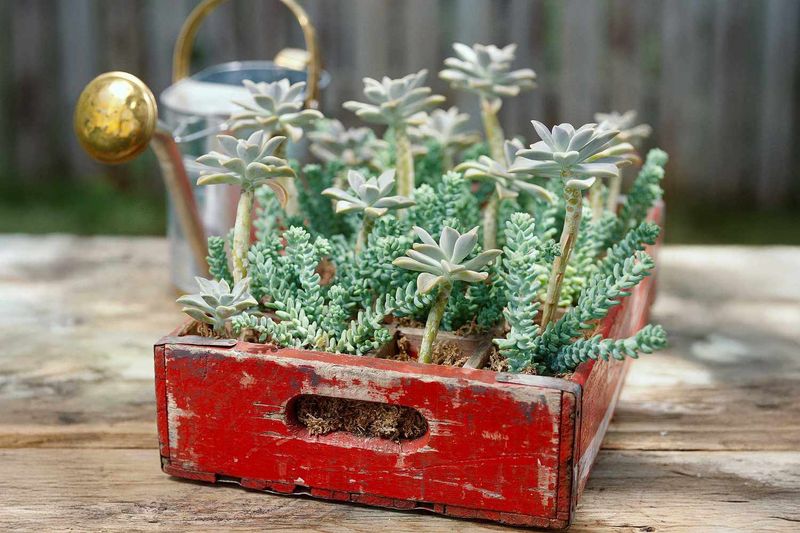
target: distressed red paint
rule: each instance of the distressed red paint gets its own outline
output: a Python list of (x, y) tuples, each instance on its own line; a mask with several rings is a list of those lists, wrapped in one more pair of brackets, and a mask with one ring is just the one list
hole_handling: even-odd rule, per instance
[[(197, 337), (166, 337), (155, 346), (159, 436), (163, 470), (171, 475), (210, 482), (231, 481), (248, 488), (288, 494), (301, 493), (316, 497), (398, 509), (423, 509), (458, 517), (490, 520), (515, 525), (562, 528), (569, 524), (613, 412), (628, 362), (587, 362), (566, 378), (547, 378), (290, 349), (233, 341), (214, 341)], [(428, 420), (428, 433), (419, 439), (399, 443), (338, 433), (313, 437), (292, 418), (292, 401), (303, 393), (405, 405), (416, 409)], [(654, 291), (652, 278), (647, 279), (599, 326), (603, 334), (614, 337), (629, 336), (646, 322)], [(655, 209), (650, 218), (660, 219), (660, 209)]]

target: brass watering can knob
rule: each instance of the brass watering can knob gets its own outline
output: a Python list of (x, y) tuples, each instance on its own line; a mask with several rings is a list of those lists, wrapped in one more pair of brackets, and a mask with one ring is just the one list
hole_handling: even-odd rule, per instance
[(81, 145), (92, 158), (104, 163), (122, 163), (132, 159), (146, 149), (154, 133), (158, 118), (156, 100), (151, 90), (138, 78), (128, 73), (116, 71), (102, 74), (89, 82), (82, 92), (78, 100), (74, 116), (74, 128)]

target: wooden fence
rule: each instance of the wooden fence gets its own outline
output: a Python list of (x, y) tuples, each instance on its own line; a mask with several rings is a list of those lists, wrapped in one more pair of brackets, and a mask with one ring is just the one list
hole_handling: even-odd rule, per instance
[[(800, 189), (796, 169), (800, 168), (800, 80), (800, 3), (796, 0), (568, 0), (304, 0), (319, 30), (325, 64), (334, 79), (322, 98), (324, 113), (353, 121), (339, 105), (343, 100), (359, 96), (362, 76), (398, 76), (423, 67), (437, 72), (453, 41), (520, 44), (517, 65), (534, 67), (539, 76), (539, 89), (506, 102), (502, 117), (509, 134), (534, 135), (528, 120), (588, 122), (595, 111), (637, 109), (656, 132), (650, 142), (671, 152), (668, 191), (670, 200), (785, 207), (800, 205)], [(170, 76), (171, 51), (181, 23), (196, 0), (1, 0), (0, 15), (0, 179), (23, 180), (44, 185), (55, 180), (79, 179), (98, 170), (76, 146), (71, 129), (71, 115), (76, 97), (86, 82), (103, 70), (127, 70), (141, 77), (157, 92), (167, 86)], [(196, 53), (198, 67), (232, 59), (269, 58), (286, 45), (302, 46), (302, 35), (284, 7), (275, 0), (234, 0), (210, 17), (201, 31)], [(433, 86), (464, 110), (476, 111), (475, 98), (454, 94), (433, 75)]]

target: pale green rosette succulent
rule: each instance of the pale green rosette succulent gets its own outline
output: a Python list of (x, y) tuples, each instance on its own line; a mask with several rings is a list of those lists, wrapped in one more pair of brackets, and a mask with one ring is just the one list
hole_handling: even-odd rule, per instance
[(457, 57), (446, 58), (444, 62), (446, 68), (440, 72), (440, 77), (450, 83), (453, 88), (473, 92), (489, 100), (496, 101), (502, 98), (517, 96), (521, 91), (534, 88), (536, 75), (534, 71), (528, 68), (515, 70), (510, 70), (515, 57), (516, 44), (510, 44), (501, 48), (494, 45), (475, 44), (471, 47), (462, 43), (454, 43), (453, 47)]
[(454, 106), (447, 110), (436, 109), (427, 115), (425, 122), (418, 126), (408, 129), (412, 141), (423, 144), (430, 139), (441, 147), (443, 160), (443, 169), (449, 169), (453, 167), (454, 154), (480, 141), (480, 137), (477, 132), (471, 129), (469, 124), (470, 118), (468, 114), (459, 112), (458, 108)]
[(498, 209), (500, 201), (506, 198), (516, 198), (520, 192), (530, 194), (548, 202), (553, 202), (555, 199), (552, 193), (545, 188), (528, 181), (533, 175), (520, 172), (514, 173), (509, 171), (517, 152), (523, 148), (522, 143), (515, 139), (504, 143), (504, 158), (499, 161), (495, 160), (488, 156), (481, 156), (475, 161), (467, 161), (457, 166), (455, 170), (464, 173), (464, 177), (468, 179), (489, 181), (495, 184), (495, 192), (490, 198), (483, 212), (483, 226), (484, 248), (495, 248), (496, 242)]
[(264, 131), (256, 131), (245, 140), (226, 135), (217, 135), (221, 151), (213, 151), (198, 158), (197, 162), (210, 169), (203, 172), (197, 182), (198, 185), (224, 184), (240, 185), (243, 191), (252, 191), (265, 184), (273, 189), (281, 202), (286, 202), (286, 193), (285, 184), (287, 179), (296, 177), (286, 159), (276, 156), (276, 152), (287, 138), (281, 136), (269, 137)]
[(444, 102), (444, 97), (440, 95), (433, 95), (431, 89), (424, 85), (428, 71), (422, 70), (399, 79), (392, 79), (385, 77), (380, 81), (369, 78), (364, 78), (365, 87), (364, 92), (368, 102), (347, 101), (342, 105), (347, 109), (356, 113), (358, 117), (369, 123), (387, 125), (393, 129), (397, 163), (398, 191), (403, 196), (411, 196), (415, 185), (412, 149), (407, 129), (411, 125), (419, 125), (425, 121), (425, 112)]
[(542, 140), (518, 152), (516, 159), (509, 171), (513, 173), (523, 172), (530, 175), (563, 180), (566, 205), (565, 219), (560, 242), (561, 253), (553, 263), (542, 313), (542, 328), (553, 320), (560, 297), (562, 284), (571, 253), (577, 239), (583, 207), (582, 192), (593, 185), (596, 177), (611, 177), (620, 175), (618, 166), (627, 162), (624, 158), (603, 153), (617, 134), (617, 130), (600, 130), (596, 124), (587, 124), (576, 129), (571, 124), (561, 124), (550, 130), (538, 121), (531, 121)]
[(635, 110), (629, 110), (623, 113), (614, 111), (607, 113), (596, 113), (594, 117), (598, 124), (599, 130), (618, 130), (619, 134), (612, 140), (613, 144), (626, 143), (630, 143), (636, 147), (644, 138), (648, 138), (653, 129), (647, 124), (636, 124), (637, 114)]
[(411, 199), (400, 195), (390, 196), (395, 184), (395, 171), (391, 169), (384, 172), (379, 176), (366, 179), (360, 172), (353, 170), (348, 170), (347, 179), (353, 194), (340, 188), (333, 187), (325, 189), (322, 194), (336, 201), (335, 206), (336, 213), (342, 214), (357, 212), (363, 213), (362, 225), (356, 243), (355, 252), (359, 253), (365, 244), (368, 236), (372, 229), (375, 219), (381, 217), (391, 210), (396, 210), (412, 206), (415, 202)]
[(453, 47), (457, 57), (446, 58), (444, 62), (446, 68), (439, 73), (441, 79), (447, 80), (454, 89), (477, 93), (480, 97), (483, 122), (492, 158), (499, 161), (503, 156), (503, 145), (505, 137), (497, 115), (502, 104), (502, 98), (517, 96), (521, 91), (535, 88), (536, 73), (530, 69), (510, 70), (515, 56), (516, 44), (510, 44), (501, 48), (494, 45), (475, 44), (471, 47), (461, 43), (455, 43)]
[(197, 321), (212, 325), (213, 329), (216, 333), (222, 333), (226, 331), (226, 325), (231, 318), (241, 314), (247, 310), (259, 304), (248, 291), (249, 287), (249, 278), (244, 278), (234, 284), (232, 290), (225, 280), (219, 281), (210, 280), (199, 277), (194, 277), (200, 289), (200, 293), (182, 296), (175, 301), (183, 306), (182, 311)]
[(521, 172), (547, 178), (580, 178), (609, 177), (620, 174), (618, 166), (625, 162), (624, 158), (617, 156), (594, 157), (610, 146), (611, 141), (619, 132), (615, 130), (600, 130), (596, 124), (586, 124), (576, 130), (572, 125), (564, 123), (553, 127), (552, 131), (535, 119), (532, 123), (541, 140), (530, 146), (530, 148), (518, 151), (514, 163), (509, 170), (513, 173)]
[(197, 185), (230, 184), (241, 186), (241, 195), (238, 203), (232, 250), (233, 276), (236, 282), (247, 276), (246, 256), (249, 248), (253, 201), (256, 188), (265, 185), (272, 189), (281, 203), (285, 205), (288, 197), (286, 180), (294, 178), (295, 174), (286, 160), (275, 155), (276, 150), (287, 138), (280, 136), (269, 138), (266, 132), (259, 130), (245, 140), (225, 135), (216, 136), (222, 151), (212, 151), (196, 160), (210, 169), (202, 174)]
[(236, 131), (253, 129), (262, 130), (272, 135), (284, 135), (296, 143), (303, 135), (304, 131), (324, 116), (319, 111), (311, 109), (303, 109), (304, 102), (303, 97), (306, 86), (305, 82), (290, 84), (289, 80), (285, 78), (271, 83), (266, 82), (256, 83), (245, 79), (243, 83), (251, 95), (251, 101), (234, 101), (234, 103), (244, 109), (231, 115), (231, 130)]
[(310, 152), (323, 162), (341, 161), (346, 167), (355, 167), (368, 166), (372, 168), (380, 168), (378, 162), (381, 154), (388, 150), (388, 143), (376, 137), (372, 129), (366, 127), (356, 128), (345, 128), (339, 120), (327, 120), (320, 124), (316, 130), (309, 132), (308, 137), (311, 142)]
[[(614, 112), (608, 113), (599, 113), (595, 114), (599, 130), (618, 130), (619, 134), (612, 140), (610, 147), (598, 156), (620, 156), (637, 165), (641, 163), (641, 158), (636, 147), (640, 145), (642, 140), (650, 135), (651, 127), (646, 124), (636, 124), (636, 113), (633, 109), (623, 113)], [(616, 212), (621, 187), (622, 177), (619, 175), (609, 178), (605, 209), (612, 212)], [(600, 205), (595, 211), (596, 216), (602, 213), (602, 200), (598, 198), (592, 205)], [(591, 191), (596, 193), (599, 189), (596, 185)]]
[(485, 250), (470, 260), (464, 261), (473, 252), (478, 239), (478, 227), (462, 235), (456, 230), (448, 226), (443, 227), (438, 243), (426, 230), (415, 226), (414, 231), (423, 243), (414, 245), (406, 252), (406, 256), (395, 259), (393, 265), (420, 273), (417, 279), (417, 293), (424, 294), (438, 287), (436, 298), (429, 312), (418, 357), (419, 362), (430, 363), (432, 359), (432, 350), (454, 281), (460, 281), (471, 283), (486, 281), (489, 273), (480, 271), (502, 253), (497, 249)]

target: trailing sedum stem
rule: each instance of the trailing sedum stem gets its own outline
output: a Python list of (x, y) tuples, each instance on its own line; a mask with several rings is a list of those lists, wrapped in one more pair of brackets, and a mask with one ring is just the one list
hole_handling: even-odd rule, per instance
[(357, 239), (355, 246), (355, 253), (358, 254), (362, 251), (367, 242), (368, 237), (371, 232), (375, 222), (375, 218), (369, 215), (365, 214), (362, 223)]
[(492, 101), (485, 98), (481, 98), (481, 110), (484, 127), (492, 159), (496, 161), (502, 161), (504, 158), (504, 147), (505, 137), (497, 115), (500, 105), (500, 100)]
[(565, 190), (566, 211), (565, 219), (560, 241), (560, 255), (554, 259), (548, 283), (546, 295), (542, 311), (541, 328), (545, 327), (552, 321), (560, 299), (561, 289), (565, 272), (578, 235), (582, 213), (582, 198), (581, 189), (576, 186), (566, 185)]
[(496, 248), (497, 234), (497, 223), (499, 207), (500, 202), (497, 189), (491, 195), (483, 211), (483, 249), (490, 249)]
[(252, 210), (254, 199), (254, 190), (242, 191), (238, 204), (234, 229), (233, 248), (232, 246), (233, 277), (235, 284), (247, 276), (247, 255), (250, 243), (250, 239), (252, 219)]
[(415, 180), (414, 165), (411, 144), (405, 125), (397, 125), (394, 131), (396, 154), (397, 191), (400, 196), (411, 197), (415, 186)]
[(433, 305), (429, 311), (418, 356), (418, 362), (427, 364), (432, 362), (433, 346), (438, 333), (439, 327), (452, 290), (452, 284), (447, 282), (440, 284), (439, 290)]

